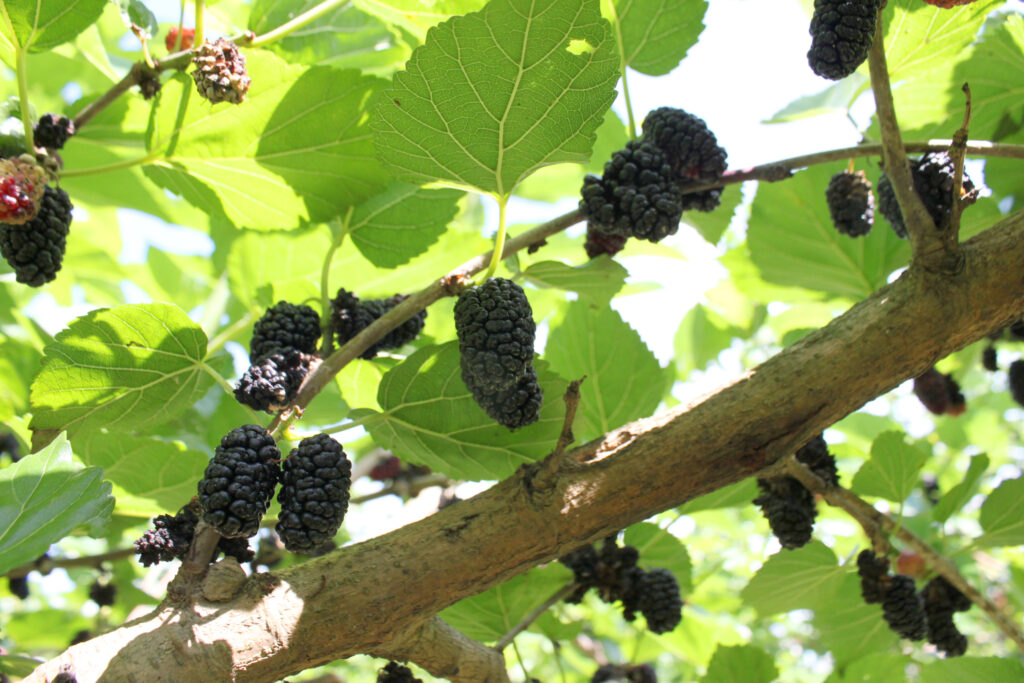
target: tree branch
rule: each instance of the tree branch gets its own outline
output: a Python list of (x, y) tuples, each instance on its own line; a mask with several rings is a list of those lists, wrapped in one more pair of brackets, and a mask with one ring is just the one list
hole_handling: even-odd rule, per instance
[[(169, 680), (270, 682), (320, 664), (361, 653), (386, 654), (401, 651), (400, 637), (422, 627), (441, 610), (579, 546), (759, 472), (860, 406), (931, 367), (937, 360), (983, 337), (1024, 313), (1024, 279), (1005, 276), (1024, 271), (1024, 212), (1018, 212), (963, 244), (964, 269), (953, 277), (911, 266), (899, 279), (720, 390), (694, 404), (677, 406), (651, 418), (637, 420), (569, 452), (552, 492), (535, 495), (530, 484), (538, 466), (527, 466), (485, 492), (383, 536), (346, 547), (279, 572), (253, 575), (233, 600), (214, 604), (199, 598), (185, 604), (166, 601), (157, 611), (71, 649), (37, 668), (27, 681), (40, 683), (68, 664), (87, 680), (133, 680), (138, 671), (159, 671)], [(427, 661), (432, 653), (414, 650), (414, 662)], [(686, 472), (686, 476), (665, 477), (664, 472)]]
[(968, 83), (963, 83), (962, 90), (965, 95), (965, 111), (962, 126), (955, 133), (948, 152), (954, 164), (954, 179), (951, 202), (952, 215), (950, 229), (954, 235), (954, 239), (958, 239), (962, 211), (966, 204), (974, 201), (974, 197), (969, 198), (964, 196), (963, 183), (964, 166), (972, 106), (971, 93)]
[(44, 562), (41, 558), (37, 560), (12, 569), (4, 576), (8, 578), (21, 578), (34, 571), (39, 571), (43, 574), (47, 574), (53, 569), (62, 568), (91, 567), (100, 568), (104, 562), (113, 562), (128, 558), (135, 554), (134, 548), (122, 548), (105, 553), (74, 558), (47, 558)]
[(545, 458), (533, 480), (533, 484), (536, 490), (542, 490), (549, 489), (555, 482), (562, 465), (565, 451), (575, 440), (572, 429), (580, 399), (580, 386), (587, 376), (584, 376), (578, 380), (571, 381), (566, 389), (563, 398), (566, 407), (566, 411), (561, 432), (554, 451)]
[(941, 575), (983, 610), (1002, 632), (1017, 644), (1018, 648), (1024, 651), (1024, 633), (1014, 620), (967, 581), (952, 562), (902, 525), (898, 525), (891, 517), (880, 512), (851, 491), (840, 486), (830, 487), (805, 465), (794, 458), (787, 460), (787, 473), (795, 478), (810, 491), (820, 494), (832, 506), (841, 508), (859, 521), (867, 520), (877, 528), (888, 534), (893, 534), (924, 559), (928, 566)]
[(378, 656), (405, 661), (413, 661), (433, 675), (444, 678), (454, 683), (509, 683), (510, 679), (504, 667), (504, 658), (499, 652), (467, 637), (436, 616), (417, 628), (408, 636), (397, 638), (398, 646), (390, 645), (383, 650), (369, 653)]
[(512, 642), (518, 634), (527, 628), (558, 602), (572, 595), (579, 585), (576, 582), (572, 581), (557, 591), (540, 605), (530, 612), (507, 633), (500, 638), (495, 644), (494, 649), (500, 652)]

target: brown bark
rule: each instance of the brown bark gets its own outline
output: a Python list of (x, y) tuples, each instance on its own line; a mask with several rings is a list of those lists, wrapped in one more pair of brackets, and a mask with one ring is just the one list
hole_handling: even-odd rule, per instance
[(963, 269), (951, 277), (917, 268), (728, 386), (703, 399), (630, 424), (565, 454), (553, 477), (535, 478), (544, 465), (528, 466), (474, 498), (454, 504), (417, 523), (285, 570), (252, 578), (232, 601), (214, 604), (195, 597), (164, 605), (151, 615), (71, 649), (37, 669), (27, 680), (39, 683), (68, 663), (81, 681), (271, 680), (356, 653), (412, 658), (434, 673), (457, 680), (471, 680), (451, 672), (451, 666), (486, 666), (487, 658), (433, 618), (438, 611), (578, 546), (758, 472), (866, 402), (928, 369), (939, 359), (1019, 317), (1024, 309), (1024, 213), (1018, 213), (963, 245)]

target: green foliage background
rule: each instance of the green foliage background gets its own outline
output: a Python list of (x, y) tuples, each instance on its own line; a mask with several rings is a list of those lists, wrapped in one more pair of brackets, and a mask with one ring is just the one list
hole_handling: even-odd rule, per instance
[[(128, 546), (155, 514), (172, 512), (188, 500), (219, 437), (240, 423), (269, 421), (236, 404), (229, 390), (238, 373), (228, 349), (248, 342), (254, 321), (278, 299), (319, 306), (341, 285), (366, 298), (415, 291), (490, 246), (480, 196), (565, 199), (629, 137), (629, 125), (609, 110), (624, 69), (658, 77), (673, 70), (700, 39), (707, 3), (702, 0), (438, 0), (352, 0), (280, 40), (245, 51), (254, 87), (243, 106), (211, 105), (197, 95), (188, 74), (169, 72), (153, 101), (131, 91), (101, 112), (64, 148), (61, 183), (77, 206), (63, 271), (41, 294), (0, 275), (0, 418), (30, 455), (17, 464), (0, 461), (0, 574), (40, 556), (90, 555)], [(705, 372), (756, 364), (875, 290), (907, 264), (910, 248), (881, 222), (865, 239), (851, 240), (833, 230), (822, 194), (829, 179), (845, 162), (813, 166), (785, 182), (727, 188), (716, 213), (683, 221), (715, 247), (726, 278), (685, 315), (675, 336), (675, 359), (666, 368), (609, 303), (654, 286), (638, 258), (680, 259), (674, 246), (630, 243), (618, 257), (587, 260), (578, 227), (503, 262), (499, 275), (521, 277), (547, 340), (538, 368), (546, 399), (539, 423), (512, 434), (477, 409), (460, 378), (449, 300), (432, 306), (424, 335), (400, 353), (350, 364), (310, 406), (296, 431), (358, 423), (367, 433), (345, 446), (357, 462), (381, 449), (461, 481), (495, 481), (551, 451), (561, 426), (565, 382), (586, 375), (575, 434), (583, 442), (677, 401)], [(815, 542), (797, 551), (779, 551), (751, 500), (756, 489), (746, 480), (626, 530), (625, 540), (641, 549), (641, 565), (673, 570), (687, 599), (682, 625), (658, 637), (590, 595), (580, 606), (559, 604), (516, 640), (523, 665), (541, 681), (587, 682), (596, 667), (585, 641), (614, 662), (651, 662), (664, 681), (987, 681), (1024, 679), (1019, 654), (976, 609), (958, 619), (971, 644), (968, 658), (943, 661), (929, 648), (902, 645), (861, 597), (850, 559), (867, 543), (850, 518), (821, 504)], [(963, 386), (970, 409), (959, 418), (927, 416), (903, 391), (882, 398), (828, 430), (844, 485), (883, 507), (953, 560), (967, 577), (1019, 615), (1024, 605), (1020, 408), (1008, 397), (1005, 374), (980, 370), (980, 343), (940, 362)], [(970, 81), (974, 96), (971, 138), (1024, 145), (1024, 19), (993, 0), (944, 11), (915, 0), (890, 0), (885, 11), (885, 44), (905, 139), (948, 138), (962, 118), (961, 83)], [(8, 1), (0, 18), (0, 58), (13, 70), (23, 60), (33, 110), (74, 115), (114, 85), (142, 53), (121, 47), (126, 22), (153, 18), (140, 0)], [(97, 614), (86, 602), (93, 569), (69, 569), (70, 593), (36, 582), (23, 603), (0, 587), (0, 670), (18, 676), (65, 648), (76, 630), (113, 628), (135, 608), (160, 601), (163, 571), (120, 560), (110, 567), (120, 591), (116, 605)], [(442, 616), (472, 637), (491, 643), (567, 581), (568, 571), (552, 563), (451, 607)], [(207, 8), (207, 35), (264, 34), (317, 4), (312, 0), (220, 0)], [(963, 216), (965, 238), (1024, 206), (1024, 176), (1019, 159), (985, 161), (986, 194)], [(122, 236), (136, 221), (126, 208), (206, 236), (214, 246), (209, 259), (151, 246), (144, 264), (122, 262)], [(860, 73), (788, 105), (772, 119), (781, 122), (850, 109), (869, 88), (865, 65)], [(85, 312), (53, 338), (27, 313), (38, 295)], [(381, 662), (360, 656), (324, 668), (368, 681)], [(928, 504), (920, 485), (924, 474), (936, 478), (941, 499)], [(1001, 364), (1021, 353), (1019, 342), (1001, 345)], [(84, 94), (68, 106), (60, 93), (69, 82)], [(879, 178), (875, 159), (857, 160), (873, 183)], [(168, 26), (152, 24), (154, 55)], [(861, 133), (877, 142), (874, 120)]]

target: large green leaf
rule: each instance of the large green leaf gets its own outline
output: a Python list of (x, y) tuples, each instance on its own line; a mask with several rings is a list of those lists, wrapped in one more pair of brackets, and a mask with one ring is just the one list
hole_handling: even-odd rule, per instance
[(755, 477), (749, 477), (741, 481), (722, 488), (689, 501), (679, 508), (680, 512), (687, 514), (708, 510), (749, 505), (758, 494)]
[(557, 261), (542, 261), (531, 265), (522, 273), (531, 282), (539, 286), (556, 288), (576, 292), (582, 300), (597, 308), (605, 307), (624, 284), (628, 273), (621, 264), (603, 255), (580, 266), (573, 267)]
[(652, 523), (640, 523), (629, 527), (625, 530), (623, 543), (634, 547), (638, 550), (640, 558), (639, 563), (646, 570), (661, 568), (670, 570), (675, 576), (679, 584), (681, 592), (684, 596), (692, 590), (692, 564), (686, 548), (676, 536)]
[(351, 238), (362, 254), (376, 266), (393, 268), (403, 264), (427, 250), (441, 235), (458, 212), (458, 202), (463, 193), (450, 189), (427, 189), (395, 181), (384, 192), (371, 198), (356, 208), (351, 218), (349, 226)]
[(686, 2), (675, 0), (615, 0), (616, 13), (619, 20), (618, 30), (621, 35), (624, 63), (637, 71), (654, 76), (667, 74), (679, 64), (697, 40), (704, 28), (703, 19), (708, 6), (706, 0), (690, 0)]
[(835, 670), (824, 683), (906, 683), (907, 679), (906, 670), (908, 665), (912, 664), (913, 660), (909, 656), (885, 652), (877, 652), (859, 658), (849, 662), (841, 671)]
[[(360, 10), (351, 2), (345, 2), (310, 23), (272, 43), (269, 48), (289, 62), (310, 65), (327, 65), (343, 68), (354, 68), (377, 73), (389, 73), (408, 58), (410, 50), (383, 21)], [(269, 32), (293, 18), (321, 4), (320, 0), (256, 0), (249, 13), (248, 28), (258, 35)]]
[(440, 615), (446, 622), (470, 638), (487, 643), (496, 641), (507, 633), (529, 613), (541, 605), (552, 595), (572, 581), (572, 573), (561, 564), (553, 563), (543, 568), (535, 569), (506, 581), (483, 593), (466, 599), (442, 611)]
[(743, 198), (741, 189), (739, 185), (731, 185), (722, 189), (720, 206), (710, 213), (694, 211), (684, 214), (683, 221), (695, 227), (702, 237), (711, 244), (717, 244), (729, 226), (735, 213)]
[(1001, 4), (1000, 0), (982, 0), (946, 10), (924, 5), (918, 0), (889, 0), (883, 14), (885, 35), (884, 41), (887, 64), (891, 80), (895, 83), (909, 81), (956, 61), (974, 39), (986, 15)]
[(43, 554), (51, 544), (61, 539), (77, 526), (105, 522), (114, 507), (110, 484), (102, 482), (103, 472), (99, 468), (85, 467), (73, 461), (70, 445), (63, 434), (56, 437), (51, 444), (37, 452), (24, 457), (17, 463), (0, 471), (0, 575)]
[(880, 605), (867, 605), (861, 596), (859, 576), (851, 572), (845, 572), (838, 590), (825, 602), (820, 603), (815, 609), (814, 625), (820, 631), (822, 644), (831, 651), (838, 668), (844, 667), (847, 663), (877, 652), (884, 652), (898, 642), (898, 637), (891, 631), (883, 618)]
[(755, 608), (761, 617), (802, 608), (816, 609), (819, 605), (827, 605), (842, 586), (847, 570), (838, 565), (834, 552), (818, 541), (813, 541), (799, 549), (782, 551), (770, 557), (741, 591), (741, 597), (746, 604)]
[(984, 683), (1017, 681), (1024, 680), (1024, 665), (1017, 659), (1010, 657), (958, 657), (930, 662), (921, 667), (921, 683), (948, 683), (952, 681), (959, 683)]
[(431, 27), (453, 16), (478, 10), (486, 4), (486, 0), (354, 0), (354, 5), (368, 14), (378, 17), (387, 24), (400, 27), (422, 41)]
[(320, 66), (302, 70), (265, 51), (248, 50), (247, 67), (254, 84), (243, 105), (211, 104), (197, 94), (191, 78), (180, 74), (166, 81), (155, 101), (147, 141), (151, 161), (145, 167), (146, 175), (162, 186), (180, 195), (205, 212), (224, 217), (241, 227), (266, 230), (294, 228), (304, 223), (326, 221), (384, 189), (389, 178), (374, 157), (365, 111), (383, 81), (356, 72)]
[[(561, 399), (566, 383), (546, 368), (546, 363), (534, 361), (545, 397), (539, 421), (514, 432), (490, 419), (476, 403), (461, 379), (458, 344), (452, 343), (420, 349), (385, 375), (379, 386), (378, 401), (384, 411), (365, 425), (379, 446), (392, 451), (403, 460), (426, 466), (455, 478), (478, 480), (503, 478), (513, 473), (519, 465), (541, 459), (554, 449), (564, 417), (564, 405)], [(355, 410), (353, 417), (373, 414)]]
[(553, 0), (541, 4), (530, 0), (491, 0), (483, 10), (446, 21), (431, 30), (424, 45), (417, 49), (373, 112), (372, 123), (380, 156), (401, 179), (417, 183), (437, 181), (507, 196), (521, 179), (537, 168), (561, 162), (586, 162), (594, 142), (595, 132), (614, 97), (614, 86), (618, 76), (618, 60), (596, 0)]
[(761, 648), (753, 645), (737, 646), (718, 646), (708, 666), (707, 672), (700, 683), (735, 683), (740, 680), (749, 683), (771, 683), (779, 674), (772, 657)]
[(767, 119), (762, 123), (783, 123), (824, 114), (835, 113), (846, 114), (856, 98), (869, 86), (869, 77), (859, 72), (855, 72), (849, 76), (831, 85), (821, 92), (810, 95), (805, 95), (793, 101)]
[(107, 0), (62, 0), (58, 1), (20, 0), (5, 0), (0, 6), (0, 58), (13, 68), (15, 64), (15, 52), (21, 48), (36, 52), (45, 51), (72, 39), (97, 20), (105, 7)]
[(886, 283), (887, 276), (895, 269), (906, 264), (910, 247), (880, 220), (870, 233), (857, 239), (838, 233), (833, 225), (825, 199), (825, 190), (832, 175), (842, 169), (841, 165), (823, 165), (802, 171), (785, 182), (760, 184), (752, 208), (748, 231), (748, 240), (752, 259), (765, 279), (778, 284), (803, 287), (844, 296), (863, 298)]
[(74, 321), (46, 348), (42, 368), (32, 385), (31, 400), (33, 411), (31, 426), (37, 439), (46, 444), (56, 431), (67, 430), (71, 436), (83, 430), (104, 428), (114, 430), (140, 429), (169, 420), (190, 406), (206, 392), (214, 381), (204, 361), (207, 340), (201, 329), (177, 306), (157, 303), (96, 310)]
[(734, 338), (743, 336), (744, 331), (728, 322), (715, 312), (702, 304), (697, 304), (685, 315), (675, 335), (674, 343), (677, 370), (683, 378), (696, 369), (702, 369), (725, 349), (729, 347)]
[(117, 501), (118, 514), (142, 516), (146, 517), (177, 510), (195, 494), (196, 486), (210, 460), (208, 454), (186, 449), (184, 445), (153, 439), (94, 431), (74, 440), (75, 452), (85, 464), (102, 468), (105, 479), (115, 484), (114, 494)]
[(667, 376), (637, 332), (624, 321), (615, 310), (607, 307), (595, 310), (583, 301), (572, 302), (562, 323), (550, 332), (544, 356), (561, 377), (576, 379), (587, 376), (581, 387), (581, 395), (574, 431), (579, 441), (584, 442), (603, 434), (634, 419), (651, 415), (662, 398)]
[(978, 547), (1024, 545), (1024, 478), (1005, 480), (990, 494), (981, 508), (980, 521), (985, 534), (975, 542)]
[(953, 514), (959, 511), (976, 491), (980, 479), (989, 466), (989, 457), (985, 454), (979, 454), (971, 458), (970, 464), (967, 472), (959, 483), (943, 495), (932, 511), (933, 518), (940, 522), (945, 522)]
[(889, 431), (881, 434), (874, 441), (871, 448), (871, 457), (858, 471), (854, 477), (851, 488), (858, 494), (879, 497), (898, 503), (903, 502), (917, 484), (919, 472), (930, 455), (916, 446), (907, 443), (903, 432)]

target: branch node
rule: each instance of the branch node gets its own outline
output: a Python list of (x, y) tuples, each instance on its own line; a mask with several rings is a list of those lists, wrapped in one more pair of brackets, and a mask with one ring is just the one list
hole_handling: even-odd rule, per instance
[(571, 381), (567, 387), (563, 397), (566, 406), (566, 410), (562, 429), (554, 450), (540, 463), (532, 477), (526, 480), (527, 485), (533, 493), (541, 493), (549, 491), (554, 487), (562, 467), (566, 450), (575, 440), (572, 429), (581, 396), (579, 387), (586, 378), (585, 374), (581, 379)]

